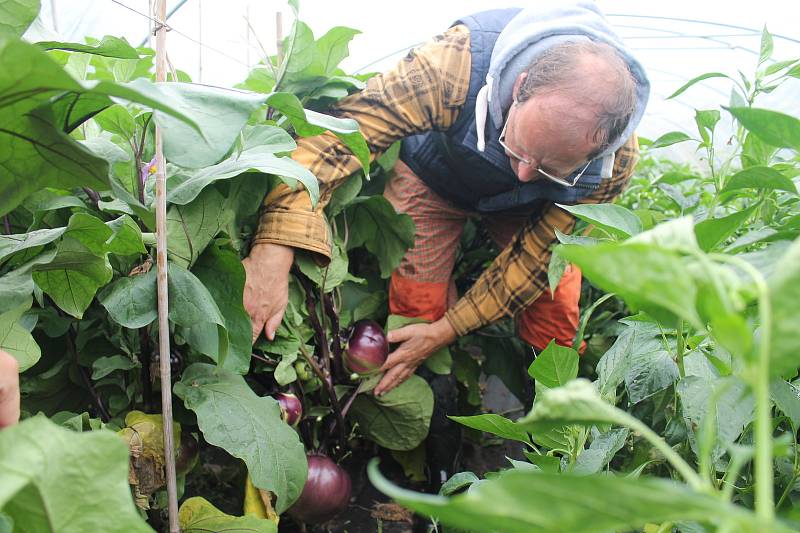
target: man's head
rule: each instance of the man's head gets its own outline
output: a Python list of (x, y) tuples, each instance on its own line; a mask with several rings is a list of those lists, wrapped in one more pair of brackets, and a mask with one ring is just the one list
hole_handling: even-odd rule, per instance
[(575, 42), (555, 46), (535, 59), (526, 71), (518, 77), (513, 90), (514, 102), (507, 114), (507, 127), (504, 140), (512, 167), (521, 181), (531, 181), (540, 177), (539, 168), (552, 176), (564, 177), (585, 166), (587, 162), (599, 154), (624, 131), (635, 109), (636, 103), (636, 84), (625, 61), (612, 46), (594, 42)]

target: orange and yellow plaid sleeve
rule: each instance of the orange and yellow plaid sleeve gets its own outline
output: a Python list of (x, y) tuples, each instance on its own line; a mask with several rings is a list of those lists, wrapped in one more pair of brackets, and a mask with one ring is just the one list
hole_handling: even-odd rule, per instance
[[(469, 32), (465, 26), (456, 26), (411, 52), (393, 69), (368, 80), (365, 89), (338, 102), (329, 113), (336, 116), (356, 119), (373, 155), (385, 150), (396, 141), (412, 134), (433, 130), (445, 130), (453, 124), (466, 99), (470, 73)], [(307, 168), (318, 178), (320, 185), (320, 201), (313, 210), (306, 190), (292, 188), (282, 184), (273, 189), (264, 200), (258, 229), (254, 239), (254, 243), (277, 243), (315, 252), (323, 263), (330, 259), (331, 236), (323, 210), (336, 186), (361, 167), (358, 160), (333, 134), (327, 133), (316, 137), (300, 139), (292, 157)]]
[[(445, 315), (458, 335), (464, 335), (503, 317), (514, 316), (531, 304), (548, 288), (547, 270), (551, 255), (551, 246), (556, 240), (556, 229), (569, 235), (576, 221), (572, 215), (551, 203), (547, 208), (532, 217), (471, 288)], [(615, 163), (611, 178), (603, 182), (599, 189), (580, 203), (609, 203), (622, 192), (629, 182), (638, 159), (638, 144), (635, 135), (615, 153)]]

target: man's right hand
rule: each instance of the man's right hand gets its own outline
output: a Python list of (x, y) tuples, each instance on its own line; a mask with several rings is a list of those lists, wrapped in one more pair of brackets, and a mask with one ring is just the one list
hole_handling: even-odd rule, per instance
[(268, 340), (273, 340), (276, 332), (282, 320), (288, 300), (288, 288), (289, 274), (294, 258), (294, 248), (277, 244), (266, 243), (253, 246), (249, 256), (243, 260), (246, 276), (243, 298), (244, 307), (250, 316), (252, 323), (253, 344), (263, 330)]

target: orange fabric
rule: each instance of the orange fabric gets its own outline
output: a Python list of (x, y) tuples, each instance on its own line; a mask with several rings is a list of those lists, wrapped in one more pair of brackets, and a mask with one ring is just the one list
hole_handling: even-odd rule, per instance
[[(542, 350), (554, 339), (558, 345), (571, 347), (578, 328), (580, 315), (579, 304), (581, 285), (581, 271), (577, 266), (571, 265), (565, 272), (555, 292), (555, 298), (551, 298), (551, 292), (547, 290), (520, 314), (518, 321), (518, 333), (523, 340), (535, 348), (538, 352)], [(586, 346), (585, 340), (579, 350), (582, 354)]]
[(396, 272), (392, 274), (389, 290), (389, 308), (391, 314), (408, 317), (421, 318), (432, 322), (442, 318), (447, 308), (448, 293), (450, 286), (450, 282), (433, 282), (419, 281), (403, 277)]

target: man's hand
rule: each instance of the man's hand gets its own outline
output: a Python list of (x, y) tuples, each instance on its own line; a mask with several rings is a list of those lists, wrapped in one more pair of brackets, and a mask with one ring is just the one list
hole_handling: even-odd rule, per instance
[(449, 322), (444, 318), (430, 324), (412, 324), (389, 332), (386, 339), (391, 343), (401, 342), (399, 347), (389, 355), (381, 370), (386, 373), (373, 391), (376, 396), (382, 395), (408, 379), (425, 359), (439, 349), (453, 342), (456, 338), (456, 334)]
[(267, 339), (273, 340), (276, 332), (282, 320), (288, 300), (288, 288), (289, 274), (294, 258), (294, 251), (291, 247), (275, 244), (258, 244), (253, 247), (248, 257), (243, 260), (246, 276), (243, 298), (244, 308), (250, 316), (252, 323), (252, 339), (254, 344), (263, 329)]
[(5, 351), (0, 350), (0, 429), (17, 423), (20, 416), (19, 366), (17, 360)]

